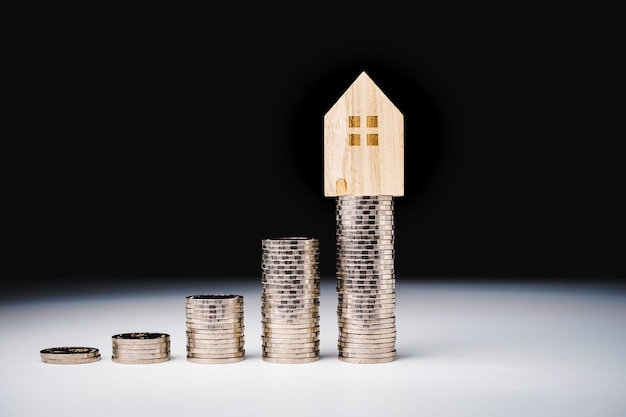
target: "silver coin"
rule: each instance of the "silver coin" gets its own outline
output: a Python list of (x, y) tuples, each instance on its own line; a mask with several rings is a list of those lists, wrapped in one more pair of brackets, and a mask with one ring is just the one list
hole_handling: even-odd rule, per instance
[(290, 274), (292, 275), (296, 272), (298, 272), (302, 275), (303, 273), (315, 278), (318, 275), (320, 270), (319, 265), (317, 262), (309, 264), (304, 264), (298, 265), (278, 262), (264, 261), (261, 264), (261, 271), (263, 277), (275, 275), (278, 276)]
[(339, 356), (338, 360), (349, 363), (362, 364), (374, 364), (387, 363), (392, 362), (396, 360), (396, 356), (384, 358), (351, 358), (343, 357)]
[(244, 313), (226, 314), (219, 314), (202, 312), (190, 310), (186, 310), (185, 314), (186, 318), (208, 320), (243, 320), (244, 316)]
[(272, 340), (263, 340), (261, 345), (262, 347), (277, 348), (290, 348), (309, 349), (313, 347), (319, 347), (319, 343), (320, 343), (319, 339), (307, 342), (285, 341), (287, 342)]
[(338, 340), (350, 340), (365, 339), (369, 341), (377, 341), (375, 340), (395, 338), (397, 333), (395, 326), (390, 328), (379, 329), (373, 330), (353, 329), (349, 329), (339, 328)]
[(224, 325), (231, 326), (240, 325), (244, 323), (244, 317), (228, 318), (209, 318), (198, 316), (196, 316), (197, 318), (193, 316), (186, 315), (186, 324), (199, 324), (220, 325)]
[(276, 353), (303, 353), (315, 351), (319, 351), (319, 341), (315, 342), (305, 343), (297, 343), (293, 342), (289, 343), (278, 343), (272, 341), (268, 342), (263, 342), (261, 346), (264, 351), (272, 351)]
[(192, 323), (186, 322), (186, 329), (189, 330), (195, 331), (199, 330), (204, 331), (212, 331), (235, 332), (242, 328), (243, 324), (217, 324), (203, 323), (205, 324), (199, 323)]
[(303, 348), (294, 347), (294, 345), (286, 345), (282, 347), (278, 346), (261, 346), (262, 354), (268, 356), (286, 356), (295, 357), (314, 354), (320, 354), (319, 346), (315, 346), (308, 348), (301, 347)]
[(113, 353), (118, 355), (133, 354), (139, 354), (137, 355), (146, 354), (157, 354), (166, 352), (170, 352), (170, 346), (168, 345), (166, 346), (158, 347), (146, 349), (128, 349), (120, 348), (113, 346), (112, 351)]
[(101, 359), (101, 355), (99, 354), (93, 357), (77, 358), (62, 358), (58, 359), (49, 357), (50, 358), (41, 358), (42, 363), (53, 364), (64, 365), (83, 364), (96, 362)]
[(374, 306), (370, 306), (366, 308), (356, 308), (354, 304), (338, 303), (338, 312), (345, 312), (349, 314), (376, 314), (378, 313), (395, 315), (395, 305), (391, 304), (387, 304), (383, 308), (381, 304)]
[(290, 327), (300, 325), (319, 325), (319, 316), (296, 318), (286, 318), (274, 316), (262, 316), (261, 321), (264, 325), (273, 326), (277, 326)]
[(345, 333), (338, 337), (337, 341), (341, 343), (348, 343), (365, 344), (388, 343), (395, 343), (396, 341), (395, 333), (390, 337), (386, 337), (382, 335), (351, 335)]
[(382, 287), (378, 286), (373, 288), (357, 288), (342, 286), (340, 287), (336, 287), (336, 291), (338, 295), (340, 294), (344, 296), (359, 296), (357, 295), (366, 296), (374, 296), (372, 295), (381, 296), (387, 294), (395, 293), (395, 286), (390, 286)]
[(261, 278), (261, 282), (264, 283), (264, 282), (278, 284), (305, 285), (309, 285), (313, 284), (318, 285), (320, 282), (320, 277), (316, 274), (311, 274), (310, 276), (304, 275), (295, 276), (293, 275), (288, 276), (284, 276), (268, 274), (262, 274)]
[(244, 304), (231, 304), (233, 305), (225, 304), (219, 305), (204, 303), (185, 303), (185, 311), (195, 311), (211, 313), (220, 314), (218, 313), (229, 314), (242, 313), (244, 310)]
[(187, 310), (204, 312), (213, 313), (223, 313), (227, 314), (232, 313), (239, 313), (244, 311), (244, 304), (231, 304), (233, 305), (225, 304), (219, 305), (203, 303), (185, 303), (185, 309)]
[(299, 312), (294, 313), (276, 312), (272, 310), (262, 309), (261, 317), (264, 319), (267, 318), (271, 320), (275, 320), (279, 321), (286, 320), (308, 320), (312, 319), (319, 318), (319, 308), (308, 310), (302, 310)]
[(341, 348), (364, 349), (389, 349), (394, 350), (396, 345), (395, 340), (391, 342), (384, 342), (374, 343), (368, 342), (364, 343), (354, 342), (346, 342), (338, 341), (338, 347)]
[(344, 327), (348, 328), (351, 327), (359, 327), (364, 328), (368, 326), (375, 326), (379, 327), (384, 326), (390, 326), (395, 325), (395, 316), (390, 316), (382, 318), (352, 317), (338, 317), (338, 323)]
[(170, 350), (158, 353), (121, 353), (117, 351), (113, 351), (113, 357), (116, 358), (133, 360), (138, 359), (145, 360), (162, 358), (170, 356)]
[(122, 364), (153, 364), (166, 362), (170, 360), (169, 355), (168, 357), (149, 359), (132, 359), (113, 357), (111, 358), (112, 362)]
[(311, 303), (303, 304), (294, 304), (274, 303), (268, 302), (270, 303), (261, 302), (261, 310), (280, 314), (287, 314), (291, 313), (295, 314), (300, 313), (310, 313), (319, 311), (320, 308), (319, 299), (315, 300), (311, 300)]
[(358, 335), (371, 337), (378, 336), (381, 338), (385, 338), (394, 337), (396, 334), (396, 326), (392, 326), (384, 327), (381, 326), (377, 327), (348, 327), (340, 324), (338, 327), (338, 337), (348, 338), (353, 337), (360, 336)]
[(351, 331), (353, 330), (345, 331), (340, 328), (339, 333), (338, 340), (341, 339), (355, 340), (357, 338), (367, 338), (367, 340), (375, 340), (374, 338), (384, 339), (388, 339), (396, 336), (396, 331), (395, 327), (390, 329), (371, 330), (367, 332), (360, 330)]
[(386, 267), (393, 267), (395, 263), (395, 260), (393, 256), (390, 256), (386, 258), (370, 256), (349, 257), (345, 256), (341, 253), (339, 253), (335, 261), (343, 265), (349, 266), (372, 265), (376, 265)]
[(283, 251), (287, 250), (300, 251), (306, 251), (311, 253), (315, 253), (319, 250), (319, 246), (316, 241), (305, 242), (301, 243), (300, 242), (280, 241), (272, 241), (264, 240), (261, 244), (261, 248), (266, 251)]
[(367, 319), (371, 314), (377, 318), (386, 318), (395, 317), (395, 308), (385, 309), (355, 309), (347, 308), (340, 304), (337, 310), (337, 315), (344, 318), (353, 319)]
[(394, 270), (395, 260), (364, 260), (360, 261), (354, 260), (347, 260), (339, 257), (336, 261), (337, 265), (350, 271), (368, 270), (372, 272), (375, 272), (391, 274), (395, 272)]
[(374, 363), (382, 363), (385, 359), (388, 361), (394, 361), (397, 357), (397, 353), (395, 352), (368, 355), (366, 354), (356, 354), (339, 352), (337, 357), (341, 360), (347, 359), (352, 360), (360, 359), (359, 363), (367, 363), (364, 361), (376, 361)]
[(319, 337), (320, 332), (318, 331), (320, 330), (319, 326), (309, 328), (272, 328), (262, 327), (262, 335), (267, 338), (283, 339), (288, 338)]
[(391, 250), (395, 250), (395, 242), (381, 242), (380, 239), (361, 239), (352, 241), (350, 244), (339, 242), (336, 246), (338, 253), (340, 254), (344, 252), (358, 251), (362, 251)]
[(321, 294), (310, 294), (306, 296), (289, 294), (275, 294), (271, 292), (262, 292), (262, 298), (263, 302), (267, 305), (274, 305), (280, 303), (287, 303), (294, 302), (298, 301), (306, 303), (311, 303), (316, 302), (319, 298)]
[(380, 358), (393, 357), (397, 355), (396, 350), (390, 350), (382, 352), (373, 352), (369, 353), (365, 352), (347, 351), (343, 349), (339, 349), (339, 355), (343, 357), (350, 357), (373, 358)]
[(320, 319), (319, 312), (300, 314), (292, 314), (268, 313), (262, 312), (261, 315), (262, 322), (273, 323), (271, 322), (281, 323), (309, 322), (315, 319)]
[(233, 339), (244, 336), (244, 332), (242, 328), (241, 330), (219, 331), (215, 330), (187, 330), (187, 338), (194, 340), (214, 340)]
[(111, 336), (113, 341), (119, 344), (123, 343), (134, 344), (151, 344), (156, 342), (169, 340), (170, 338), (169, 334), (164, 333), (142, 332), (136, 332), (132, 333), (122, 333)]
[(220, 348), (222, 349), (214, 348), (199, 348), (187, 347), (187, 354), (193, 356), (202, 356), (211, 355), (214, 357), (220, 355), (221, 358), (228, 357), (241, 352), (245, 352), (245, 348), (241, 347), (229, 348)]
[(319, 360), (320, 358), (319, 356), (315, 356), (315, 357), (295, 359), (279, 358), (266, 357), (262, 357), (262, 360), (266, 362), (272, 363), (283, 364), (299, 364), (315, 362)]
[(395, 280), (389, 279), (378, 279), (374, 280), (366, 279), (360, 279), (364, 277), (356, 277), (352, 278), (337, 278), (337, 287), (344, 290), (395, 290)]
[(42, 349), (40, 352), (40, 357), (43, 359), (63, 360), (66, 359), (83, 359), (92, 358), (100, 355), (99, 349), (91, 347), (71, 346), (73, 347), (57, 347)]
[(186, 296), (186, 301), (195, 303), (220, 305), (227, 304), (238, 304), (243, 303), (244, 299), (243, 295), (233, 294), (198, 294)]
[(245, 336), (232, 338), (224, 339), (203, 339), (187, 338), (186, 345), (192, 347), (206, 348), (213, 347), (221, 347), (236, 346), (240, 346), (245, 344)]
[(239, 358), (243, 358), (245, 355), (245, 351), (241, 351), (243, 352), (238, 352), (236, 353), (223, 355), (219, 354), (214, 355), (212, 354), (199, 354), (189, 353), (187, 354), (187, 358), (204, 359), (216, 359)]
[(395, 218), (392, 212), (384, 213), (369, 214), (355, 213), (356, 212), (348, 213), (340, 212), (335, 215), (336, 224), (340, 227), (344, 225), (360, 224), (373, 225), (379, 224), (380, 225), (394, 227)]
[(340, 201), (336, 203), (335, 212), (340, 211), (348, 209), (360, 211), (369, 211), (388, 210), (392, 210), (394, 207), (394, 201), (372, 201), (360, 200), (358, 201)]
[(396, 302), (396, 295), (395, 290), (392, 291), (378, 291), (367, 293), (355, 293), (351, 292), (339, 291), (337, 293), (338, 300), (342, 301), (351, 302), (361, 302), (365, 303), (376, 302)]
[(141, 347), (139, 348), (136, 346), (120, 345), (116, 344), (112, 344), (112, 348), (114, 351), (131, 352), (139, 352), (137, 353), (145, 352), (153, 350), (162, 351), (170, 349), (170, 344), (152, 345), (137, 345)]
[(306, 304), (291, 304), (280, 303), (262, 302), (262, 311), (280, 314), (287, 314), (291, 313), (295, 314), (300, 313), (310, 313), (319, 311), (320, 306), (319, 299), (312, 299), (310, 303)]
[(301, 266), (310, 267), (316, 267), (318, 263), (319, 258), (316, 253), (306, 254), (299, 254), (293, 255), (281, 254), (277, 254), (271, 251), (263, 251), (261, 257), (262, 263), (274, 264), (283, 265), (289, 265), (297, 267), (303, 267)]
[(319, 343), (320, 341), (319, 335), (313, 336), (302, 334), (300, 335), (296, 335), (297, 337), (291, 337), (284, 335), (279, 335), (279, 337), (271, 336), (264, 335), (261, 339), (262, 344), (275, 344), (285, 346), (291, 346), (299, 344)]
[(289, 300), (293, 302), (299, 301), (300, 302), (306, 302), (311, 303), (316, 302), (321, 294), (320, 289), (311, 290), (307, 291), (289, 290), (281, 290), (265, 289), (261, 288), (261, 295), (262, 299), (267, 300), (274, 300), (278, 301), (285, 300)]
[(359, 270), (344, 270), (342, 272), (337, 274), (337, 280), (336, 282), (338, 287), (348, 285), (395, 285), (396, 281), (395, 274), (391, 274), (383, 273), (372, 270), (367, 270), (363, 269)]
[(361, 254), (363, 253), (355, 254), (347, 253), (345, 251), (337, 253), (337, 260), (340, 260), (344, 262), (361, 262), (376, 263), (385, 261), (387, 263), (395, 261), (395, 257), (394, 253), (382, 254)]
[(227, 358), (220, 358), (216, 359), (212, 358), (201, 358), (187, 357), (187, 361), (192, 363), (203, 364), (223, 364), (234, 363), (239, 362), (244, 360), (244, 355), (239, 357)]
[(379, 299), (374, 298), (370, 299), (356, 298), (340, 293), (337, 295), (338, 300), (338, 304), (346, 308), (365, 309), (388, 308), (396, 308), (396, 302), (395, 298)]
[(221, 338), (238, 337), (244, 335), (245, 328), (242, 326), (240, 327), (234, 327), (230, 329), (193, 329), (187, 328), (186, 333), (188, 337), (192, 337), (201, 339), (210, 338), (210, 339)]
[(272, 358), (293, 359), (297, 359), (317, 357), (319, 356), (319, 351), (315, 352), (291, 354), (287, 353), (262, 352), (262, 358)]
[(309, 285), (301, 284), (276, 284), (267, 282), (262, 284), (262, 292), (283, 292), (294, 293), (311, 294), (315, 294), (320, 292), (320, 288), (319, 284), (313, 284)]
[(270, 303), (263, 303), (266, 304), (270, 304), (275, 307), (294, 308), (309, 308), (315, 306), (319, 306), (320, 302), (318, 297), (312, 297), (305, 299), (279, 300), (268, 299), (262, 294), (261, 298), (262, 302), (268, 301), (273, 301)]
[(186, 321), (193, 323), (199, 323), (222, 324), (243, 324), (245, 320), (243, 316), (234, 316), (216, 317), (208, 315), (190, 314), (186, 314), (185, 317)]
[[(387, 242), (385, 243), (393, 243), (395, 239), (395, 226), (375, 225), (359, 225), (337, 224), (336, 229), (336, 245), (345, 243), (350, 245), (353, 241), (366, 240), (382, 240)], [(382, 244), (386, 242), (378, 242)]]
[(383, 354), (391, 352), (395, 352), (395, 344), (391, 344), (390, 346), (380, 347), (355, 347), (348, 344), (346, 345), (338, 345), (338, 350), (343, 354), (353, 354), (357, 355), (361, 354), (370, 355), (376, 355)]

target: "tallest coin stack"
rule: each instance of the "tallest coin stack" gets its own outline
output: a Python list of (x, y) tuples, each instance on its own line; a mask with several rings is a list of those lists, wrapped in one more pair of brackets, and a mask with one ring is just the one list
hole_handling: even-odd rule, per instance
[(389, 196), (338, 196), (336, 202), (337, 240), (337, 262), (338, 324), (339, 330), (338, 345), (339, 359), (346, 362), (357, 363), (381, 363), (394, 361), (396, 357), (394, 242), (393, 198)]

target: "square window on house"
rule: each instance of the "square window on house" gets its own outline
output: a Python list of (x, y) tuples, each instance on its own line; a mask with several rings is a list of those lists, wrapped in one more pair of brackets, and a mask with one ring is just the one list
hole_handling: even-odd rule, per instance
[(367, 116), (366, 121), (367, 128), (368, 127), (378, 127), (378, 116)]
[(360, 144), (360, 134), (349, 134), (349, 145), (352, 146), (359, 146)]
[(370, 146), (378, 146), (378, 134), (367, 134), (367, 145)]
[(348, 127), (355, 128), (361, 127), (360, 126), (360, 116), (349, 116), (348, 119)]

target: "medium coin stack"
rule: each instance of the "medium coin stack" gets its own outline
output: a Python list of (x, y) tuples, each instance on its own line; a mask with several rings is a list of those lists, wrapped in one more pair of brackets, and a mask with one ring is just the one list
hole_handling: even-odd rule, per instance
[(319, 360), (319, 303), (320, 287), (318, 262), (319, 248), (318, 239), (303, 237), (285, 237), (262, 240), (262, 359), (267, 362), (289, 364), (313, 362)]
[(217, 364), (232, 363), (242, 361), (245, 355), (244, 322), (244, 296), (232, 294), (209, 294), (186, 296), (187, 360), (194, 363)]
[(52, 364), (79, 364), (90, 363), (98, 361), (101, 359), (99, 349), (90, 347), (56, 347), (52, 348), (47, 348), (40, 351), (40, 354), (42, 362)]
[(139, 332), (133, 333), (123, 333), (112, 336), (112, 361), (116, 363), (127, 364), (151, 364), (165, 362), (170, 359), (170, 335), (163, 333)]
[(338, 325), (339, 329), (338, 346), (339, 359), (344, 362), (357, 363), (379, 363), (390, 362), (396, 360), (395, 294), (393, 196), (338, 196), (336, 202), (337, 244), (337, 261)]

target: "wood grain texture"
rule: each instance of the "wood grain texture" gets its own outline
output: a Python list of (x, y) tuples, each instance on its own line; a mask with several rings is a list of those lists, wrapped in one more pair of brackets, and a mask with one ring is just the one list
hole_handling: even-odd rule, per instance
[(404, 119), (402, 114), (365, 72), (362, 72), (326, 114), (324, 118), (324, 192), (327, 197), (342, 195), (383, 195), (400, 196), (404, 195)]

